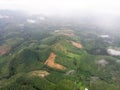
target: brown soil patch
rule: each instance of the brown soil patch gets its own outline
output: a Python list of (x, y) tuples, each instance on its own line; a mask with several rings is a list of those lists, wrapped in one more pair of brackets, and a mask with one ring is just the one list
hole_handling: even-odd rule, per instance
[(75, 36), (75, 34), (73, 33), (59, 33), (66, 36)]
[(79, 43), (72, 41), (71, 40), (72, 45), (78, 48), (82, 48), (82, 45)]
[(55, 54), (52, 52), (48, 58), (45, 63), (46, 64), (50, 67), (57, 69), (63, 70), (66, 69), (65, 67), (59, 64), (55, 63), (56, 54)]
[(30, 72), (30, 75), (35, 76), (39, 76), (44, 78), (44, 77), (49, 75), (49, 73), (48, 72), (43, 70), (38, 70), (40, 71), (34, 71)]
[(68, 36), (75, 36), (74, 32), (72, 31), (74, 30), (61, 30), (56, 33), (58, 34)]
[(10, 49), (8, 46), (0, 46), (0, 56), (1, 56), (7, 53)]

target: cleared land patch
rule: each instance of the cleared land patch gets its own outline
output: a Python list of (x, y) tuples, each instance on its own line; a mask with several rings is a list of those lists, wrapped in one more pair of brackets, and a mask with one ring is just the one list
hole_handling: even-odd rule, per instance
[(42, 77), (45, 78), (43, 77), (50, 75), (48, 74), (51, 74), (46, 71), (42, 70), (37, 70), (39, 71), (33, 71), (29, 73), (31, 76), (37, 76)]
[(101, 66), (104, 67), (108, 64), (108, 63), (109, 62), (104, 59), (100, 59), (102, 60), (98, 60), (96, 63)]
[(54, 32), (61, 35), (70, 36), (75, 36), (74, 31), (72, 30), (57, 30)]
[(56, 54), (52, 52), (46, 61), (45, 64), (49, 66), (50, 67), (57, 69), (63, 70), (66, 69), (65, 67), (57, 63), (55, 63)]
[(82, 48), (82, 45), (79, 43), (72, 41), (71, 40), (72, 45), (78, 48)]
[(3, 45), (4, 46), (0, 46), (0, 56), (1, 56), (7, 53), (10, 49), (10, 47)]

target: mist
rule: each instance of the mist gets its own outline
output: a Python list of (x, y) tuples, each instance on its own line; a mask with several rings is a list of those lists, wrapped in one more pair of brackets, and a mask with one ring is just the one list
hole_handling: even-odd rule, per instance
[(24, 13), (26, 13), (30, 15), (40, 15), (52, 16), (52, 18), (62, 18), (75, 21), (75, 20), (81, 22), (81, 21), (84, 22), (86, 20), (91, 22), (88, 23), (94, 23), (94, 25), (100, 25), (98, 26), (104, 29), (112, 29), (119, 28), (118, 19), (119, 21), (120, 11), (120, 4), (119, 6), (120, 1), (118, 0), (0, 0), (0, 10), (9, 10), (24, 11)]
[(115, 16), (120, 14), (120, 4), (119, 6), (120, 1), (118, 0), (0, 0), (0, 9), (4, 9), (17, 10), (23, 10), (29, 13), (34, 14), (41, 14), (39, 13), (50, 15), (64, 15), (75, 14), (73, 13), (77, 14), (79, 13), (80, 14), (91, 14), (108, 15)]

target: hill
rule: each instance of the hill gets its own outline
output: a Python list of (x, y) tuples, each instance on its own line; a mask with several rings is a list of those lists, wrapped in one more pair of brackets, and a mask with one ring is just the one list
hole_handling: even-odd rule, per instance
[[(13, 18), (11, 22), (8, 18), (3, 20), (0, 24), (1, 29), (0, 30), (0, 90), (57, 90), (83, 90), (87, 89), (92, 90), (120, 90), (120, 85), (119, 87), (120, 79), (119, 81), (120, 73), (120, 56), (115, 56), (108, 53), (109, 48), (113, 50), (117, 50), (119, 53), (120, 44), (119, 46), (120, 41), (119, 32), (115, 31), (104, 31), (94, 28), (87, 24), (80, 24), (70, 21), (65, 20), (65, 22), (61, 21), (58, 19), (51, 20), (51, 17), (45, 17), (43, 21), (37, 19), (41, 16), (28, 16), (20, 15), (21, 16), (17, 21), (17, 17)], [(34, 20), (32, 21), (36, 21), (31, 23), (27, 21)], [(5, 23), (9, 21), (8, 25)], [(20, 16), (16, 14), (14, 14), (18, 16)], [(69, 26), (68, 24), (69, 21)]]

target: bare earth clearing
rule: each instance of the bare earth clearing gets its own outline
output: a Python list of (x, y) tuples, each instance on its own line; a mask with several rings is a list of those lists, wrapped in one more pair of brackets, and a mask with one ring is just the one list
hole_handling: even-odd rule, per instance
[(66, 36), (75, 36), (74, 33), (59, 33)]
[(74, 31), (72, 30), (56, 30), (55, 32), (58, 34), (68, 36), (72, 37), (70, 36), (75, 36)]
[(44, 79), (44, 77), (49, 75), (50, 74), (46, 71), (42, 70), (37, 70), (39, 71), (33, 71), (29, 73), (30, 75), (35, 76), (43, 77)]
[(79, 43), (72, 41), (71, 40), (72, 45), (78, 48), (82, 48), (82, 45)]
[(109, 62), (107, 60), (103, 59), (99, 60), (96, 62), (96, 63), (102, 67), (105, 67)]
[(66, 69), (65, 67), (57, 63), (55, 63), (56, 54), (52, 52), (48, 58), (45, 63), (46, 64), (50, 67), (57, 69), (63, 70)]
[(0, 46), (0, 56), (1, 56), (7, 53), (10, 49), (8, 46)]

